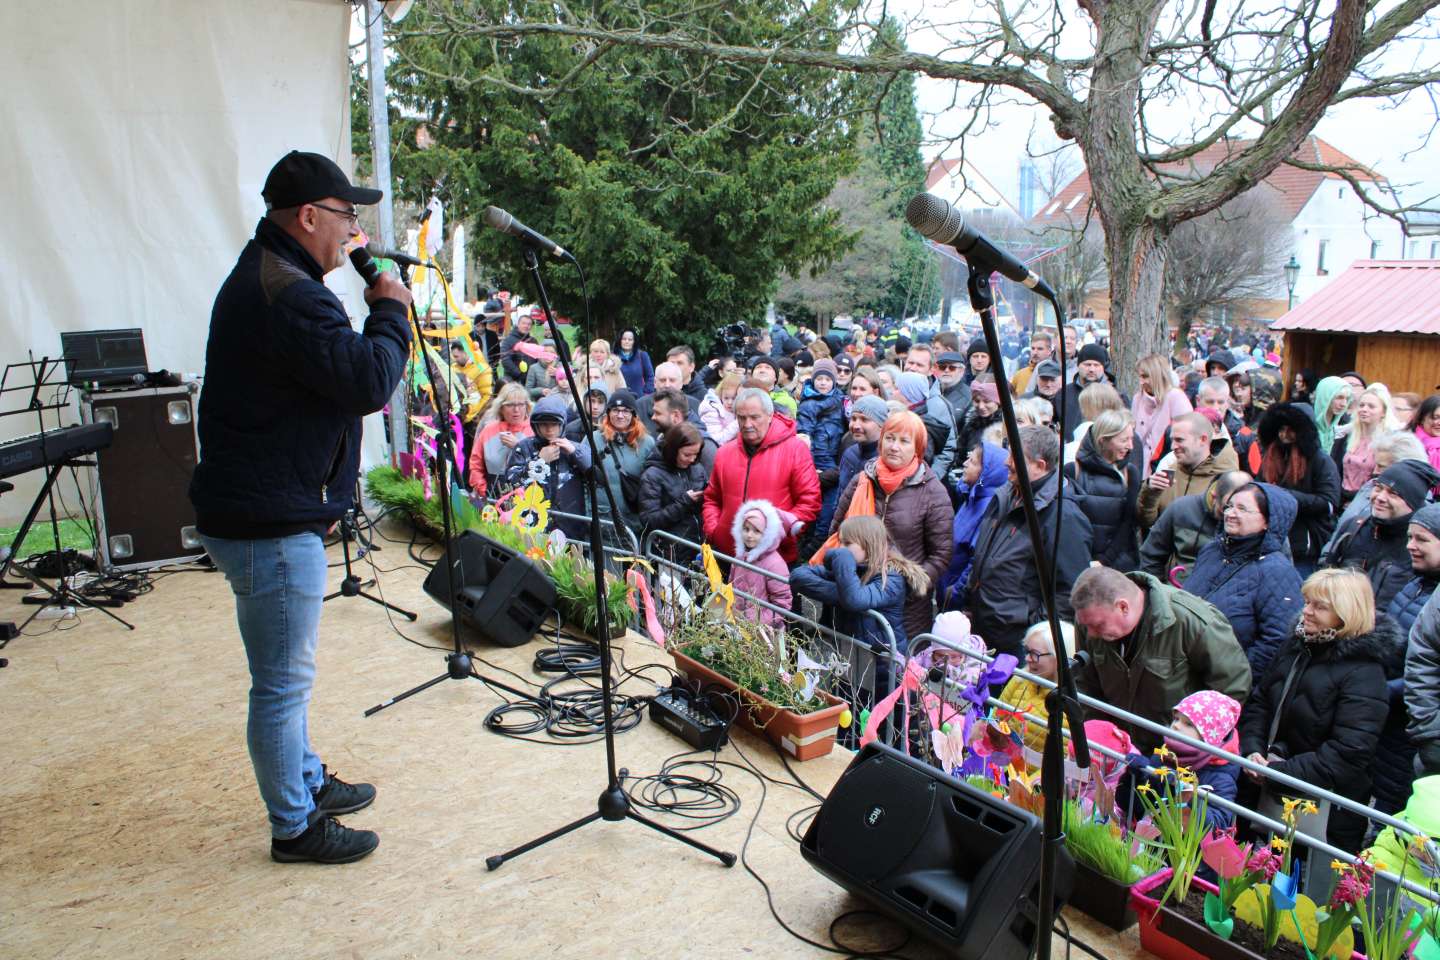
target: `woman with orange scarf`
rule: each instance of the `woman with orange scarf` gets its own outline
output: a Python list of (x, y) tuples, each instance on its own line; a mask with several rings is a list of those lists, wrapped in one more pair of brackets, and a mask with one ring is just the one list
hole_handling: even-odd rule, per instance
[[(918, 415), (905, 411), (890, 415), (883, 426), (877, 457), (864, 465), (840, 496), (832, 522), (830, 537), (810, 562), (822, 562), (826, 550), (838, 544), (839, 523), (852, 515), (875, 515), (883, 521), (895, 552), (920, 565), (934, 585), (948, 566), (953, 550), (951, 531), (954, 513), (947, 490), (923, 459), (928, 435)], [(911, 637), (930, 630), (934, 620), (933, 591), (925, 593), (911, 593), (906, 600), (903, 619), (906, 633)]]

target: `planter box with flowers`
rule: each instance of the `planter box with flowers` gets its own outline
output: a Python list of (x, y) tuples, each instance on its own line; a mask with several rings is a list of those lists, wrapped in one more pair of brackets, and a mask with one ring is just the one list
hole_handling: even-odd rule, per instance
[(785, 653), (776, 636), (767, 627), (751, 619), (729, 616), (709, 605), (694, 613), (689, 619), (670, 628), (666, 644), (678, 672), (705, 688), (718, 689), (734, 698), (736, 724), (773, 742), (790, 756), (803, 762), (830, 753), (839, 728), (850, 723), (850, 710), (845, 702), (820, 688), (826, 677), (823, 671), (802, 668)]
[[(1374, 870), (1362, 855), (1357, 863), (1330, 862), (1338, 876), (1330, 900), (1322, 907), (1298, 891), (1300, 870), (1294, 856), (1297, 810), (1307, 808), (1309, 801), (1285, 800), (1286, 834), (1261, 847), (1237, 844), (1231, 831), (1212, 831), (1196, 844), (1190, 831), (1179, 844), (1164, 844), (1170, 867), (1134, 886), (1131, 899), (1139, 918), (1141, 944), (1149, 952), (1166, 960), (1249, 960), (1255, 958), (1362, 960), (1354, 950), (1357, 931), (1363, 940), (1369, 960), (1403, 960), (1420, 934), (1414, 910), (1402, 917), (1397, 898), (1379, 906), (1373, 887)], [(1192, 792), (1182, 804), (1178, 791), (1166, 797), (1178, 811), (1189, 806), (1190, 819), (1204, 822), (1204, 792)], [(1219, 877), (1219, 886), (1193, 876), (1202, 861)]]

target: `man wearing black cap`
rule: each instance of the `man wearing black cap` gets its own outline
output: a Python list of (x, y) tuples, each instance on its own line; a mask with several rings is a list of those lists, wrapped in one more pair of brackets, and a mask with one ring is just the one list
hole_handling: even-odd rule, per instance
[(362, 415), (382, 409), (399, 381), (409, 351), (408, 290), (393, 275), (383, 274), (364, 294), (372, 312), (356, 333), (341, 303), (321, 279), (346, 261), (345, 246), (355, 232), (356, 204), (376, 204), (381, 192), (355, 187), (329, 158), (292, 151), (272, 168), (262, 191), (268, 210), (218, 294), (213, 308), (199, 416), (201, 455), (189, 489), (204, 547), (231, 584), (250, 672), (248, 745), (259, 789), (269, 813), (274, 861), (340, 863), (362, 859), (379, 844), (375, 832), (347, 829), (332, 818), (368, 807), (376, 793), (370, 784), (346, 784), (325, 768), (309, 744), (307, 717), (327, 568), (323, 536), (351, 506), (359, 462)]
[[(1111, 381), (1109, 370), (1110, 358), (1106, 349), (1096, 342), (1080, 347), (1076, 362), (1076, 369), (1073, 378), (1065, 384), (1064, 407), (1064, 421), (1061, 426), (1061, 438), (1066, 441), (1072, 440), (1073, 429), (1084, 419), (1080, 410), (1079, 395), (1089, 384)], [(1058, 423), (1061, 415), (1061, 401), (1058, 397), (1053, 403)], [(1121, 392), (1122, 402), (1127, 410), (1131, 400)]]
[[(957, 426), (963, 421), (970, 408), (972, 400), (972, 389), (965, 377), (965, 358), (956, 351), (943, 351), (936, 357), (935, 368), (935, 379), (941, 395), (950, 406)], [(957, 450), (957, 457), (964, 452)]]
[(1321, 567), (1350, 567), (1366, 573), (1374, 590), (1376, 610), (1382, 611), (1411, 577), (1411, 559), (1407, 549), (1407, 535), (1411, 515), (1426, 504), (1428, 490), (1440, 480), (1440, 474), (1426, 461), (1402, 460), (1394, 463), (1375, 478), (1371, 496), (1371, 516), (1355, 516), (1335, 535), (1332, 548), (1319, 559)]

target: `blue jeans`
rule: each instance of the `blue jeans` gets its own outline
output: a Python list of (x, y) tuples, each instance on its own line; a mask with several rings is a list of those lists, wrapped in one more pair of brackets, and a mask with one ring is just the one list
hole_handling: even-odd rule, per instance
[(293, 838), (306, 830), (315, 807), (314, 795), (324, 783), (321, 762), (309, 745), (308, 709), (315, 673), (315, 657), (322, 603), (328, 571), (322, 538), (313, 532), (273, 539), (237, 540), (202, 537), (208, 554), (227, 579), (236, 598), (237, 617), (251, 675), (247, 737), (249, 751), (260, 792), (267, 807), (274, 838)]

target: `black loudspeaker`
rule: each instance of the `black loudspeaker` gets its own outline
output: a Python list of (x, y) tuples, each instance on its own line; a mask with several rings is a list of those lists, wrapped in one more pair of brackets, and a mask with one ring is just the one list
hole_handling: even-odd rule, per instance
[[(883, 744), (873, 743), (863, 750), (833, 787), (803, 839), (801, 853), (818, 871), (963, 960), (1025, 960), (1033, 951), (1042, 833), (1037, 817)], [(1069, 898), (1074, 863), (1063, 849), (1057, 853), (1057, 901)]]
[(98, 489), (95, 503), (99, 566), (106, 571), (135, 571), (194, 560), (204, 553), (187, 490), (199, 455), (195, 421), (195, 383), (177, 386), (86, 392), (79, 395), (83, 421), (109, 423), (113, 428), (112, 444), (96, 454)]
[(451, 606), (449, 569), (453, 564), (461, 619), (485, 640), (498, 646), (513, 647), (522, 645), (532, 638), (555, 607), (556, 591), (553, 582), (536, 563), (475, 531), (466, 530), (454, 539), (446, 553), (430, 572), (424, 584), (424, 591), (448, 610)]

